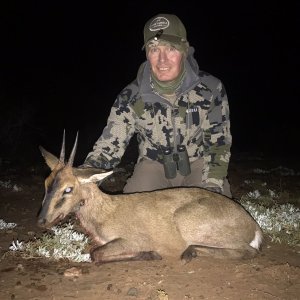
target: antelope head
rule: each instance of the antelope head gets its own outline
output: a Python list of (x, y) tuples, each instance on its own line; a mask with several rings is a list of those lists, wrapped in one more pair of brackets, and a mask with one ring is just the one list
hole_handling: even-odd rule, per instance
[(47, 164), (52, 171), (45, 181), (45, 193), (41, 208), (38, 217), (38, 225), (41, 227), (50, 228), (62, 220), (71, 213), (75, 212), (84, 204), (85, 200), (82, 194), (82, 190), (81, 185), (85, 183), (101, 181), (113, 172), (111, 171), (108, 172), (100, 169), (78, 169), (73, 167), (74, 159), (78, 141), (78, 133), (77, 133), (75, 142), (70, 156), (68, 162), (65, 162), (65, 131), (64, 133), (62, 146), (59, 159), (58, 158), (40, 146), (40, 150)]

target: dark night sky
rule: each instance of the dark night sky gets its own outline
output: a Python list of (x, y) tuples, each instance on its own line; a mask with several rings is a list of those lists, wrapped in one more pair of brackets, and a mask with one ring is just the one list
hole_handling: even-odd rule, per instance
[(141, 48), (143, 41), (143, 25), (150, 17), (161, 12), (177, 14), (186, 26), (189, 43), (197, 49), (195, 55), (201, 69), (206, 71), (221, 79), (225, 85), (229, 98), (233, 139), (233, 151), (254, 151), (279, 155), (297, 155), (299, 146), (298, 103), (300, 99), (298, 70), (299, 66), (299, 17), (300, 5), (293, 1), (261, 3), (253, 1), (128, 1), (122, 4), (110, 1), (109, 8), (99, 1), (23, 1), (18, 4), (14, 0), (1, 4), (0, 97), (0, 137), (4, 156), (21, 150), (26, 158), (27, 153), (37, 153), (39, 143), (52, 152), (59, 153), (63, 128), (67, 133), (67, 141), (71, 145), (76, 131), (79, 130), (79, 160), (85, 156), (103, 130), (110, 108), (121, 89), (135, 78), (138, 67), (146, 57)]

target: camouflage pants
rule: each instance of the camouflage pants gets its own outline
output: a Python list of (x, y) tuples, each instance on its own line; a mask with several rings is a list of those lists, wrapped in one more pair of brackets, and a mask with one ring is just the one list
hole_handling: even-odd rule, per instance
[[(176, 177), (172, 179), (168, 179), (165, 177), (164, 168), (162, 164), (158, 162), (147, 159), (144, 159), (137, 163), (134, 169), (132, 176), (128, 179), (123, 191), (127, 193), (149, 191), (179, 186), (194, 186), (203, 187), (201, 183), (202, 172), (203, 166), (203, 160), (199, 159), (191, 163), (191, 174), (187, 176), (183, 176), (178, 173)], [(230, 185), (227, 179), (224, 180), (223, 193), (225, 196), (232, 197), (230, 189)]]

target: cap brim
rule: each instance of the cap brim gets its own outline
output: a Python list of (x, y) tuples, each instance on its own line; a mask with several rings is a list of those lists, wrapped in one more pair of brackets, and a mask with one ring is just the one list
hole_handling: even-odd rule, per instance
[[(177, 36), (171, 35), (162, 34), (157, 40), (162, 40), (168, 42), (172, 44), (183, 44), (181, 43), (186, 42), (186, 40), (182, 38)], [(144, 50), (146, 46), (150, 41), (155, 39), (155, 34), (154, 36), (148, 39), (144, 44), (142, 48), (142, 50)]]

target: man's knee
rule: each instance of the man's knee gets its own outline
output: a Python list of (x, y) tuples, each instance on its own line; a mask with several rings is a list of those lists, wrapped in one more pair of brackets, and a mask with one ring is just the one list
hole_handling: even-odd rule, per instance
[(231, 187), (230, 189), (230, 184), (227, 178), (225, 178), (223, 184), (223, 190), (222, 194), (230, 198), (232, 198)]
[(147, 191), (152, 191), (152, 190), (164, 188), (166, 184), (162, 166), (159, 162), (149, 160), (145, 159), (137, 163), (134, 169), (132, 176), (128, 179), (126, 184), (123, 190), (124, 193), (140, 192)]

